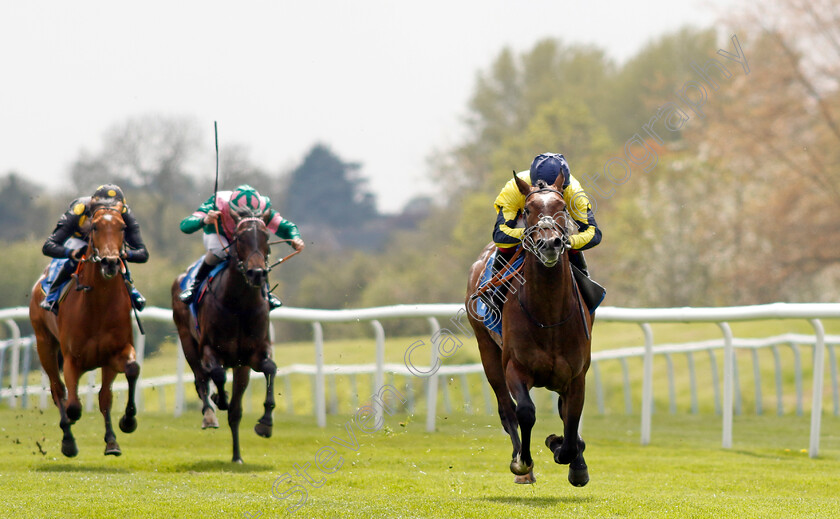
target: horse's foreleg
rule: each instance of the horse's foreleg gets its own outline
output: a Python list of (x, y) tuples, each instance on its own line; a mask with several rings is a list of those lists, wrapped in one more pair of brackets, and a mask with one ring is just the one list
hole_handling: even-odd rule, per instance
[(236, 463), (243, 463), (240, 452), (239, 431), (239, 426), (242, 415), (242, 398), (249, 381), (250, 371), (250, 367), (246, 366), (241, 366), (233, 369), (233, 385), (231, 394), (230, 405), (228, 412), (228, 421), (231, 431), (233, 446), (233, 454), (232, 461)]
[(506, 385), (501, 356), (501, 350), (490, 337), (486, 330), (474, 326), (479, 347), (481, 360), (486, 377), (497, 399), (499, 417), (504, 430), (508, 433), (511, 438), (513, 449), (512, 457), (516, 456), (520, 449), (521, 445), (518, 434), (518, 422), (516, 417), (514, 404)]
[(128, 384), (128, 394), (125, 413), (119, 422), (120, 429), (125, 433), (131, 433), (135, 431), (137, 427), (135, 398), (136, 386), (140, 371), (140, 367), (136, 360), (130, 360), (125, 367), (125, 373)]
[(558, 401), (558, 409), (564, 424), (564, 434), (561, 438), (551, 434), (546, 440), (546, 445), (554, 454), (555, 462), (559, 464), (570, 464), (568, 478), (573, 486), (585, 486), (589, 480), (588, 469), (583, 456), (585, 443), (579, 435), (579, 426), (584, 404), (585, 384), (585, 373), (572, 380), (566, 395), (562, 395)]
[(60, 413), (60, 427), (63, 432), (62, 446), (61, 450), (64, 455), (70, 457), (77, 455), (78, 451), (75, 441), (70, 430), (70, 421), (67, 416), (65, 407), (66, 389), (60, 375), (59, 364), (59, 345), (57, 340), (47, 332), (43, 324), (39, 322), (33, 322), (37, 340), (37, 350), (41, 364), (50, 381), (50, 389), (53, 400)]
[(105, 433), (104, 440), (106, 444), (104, 454), (117, 456), (121, 455), (121, 451), (116, 439), (112, 426), (111, 418), (112, 396), (112, 385), (117, 373), (114, 369), (107, 367), (102, 367), (102, 383), (99, 394), (99, 407), (104, 419), (105, 429)]
[(267, 438), (272, 436), (273, 422), (272, 413), (275, 406), (275, 399), (273, 389), (276, 370), (276, 365), (271, 359), (267, 358), (262, 361), (260, 371), (265, 374), (266, 382), (266, 395), (264, 403), (264, 414), (259, 420), (254, 429), (257, 435)]
[(530, 397), (529, 391), (532, 386), (532, 379), (520, 369), (516, 361), (512, 360), (507, 363), (506, 376), (508, 388), (516, 403), (515, 414), (522, 434), (520, 451), (514, 455), (510, 465), (511, 471), (517, 475), (525, 475), (530, 473), (533, 467), (533, 462), (530, 449), (531, 432), (536, 420), (535, 406)]
[(64, 360), (64, 374), (66, 385), (66, 392), (67, 398), (57, 401), (60, 414), (60, 426), (63, 432), (61, 448), (62, 453), (68, 457), (75, 457), (78, 453), (78, 448), (71, 431), (71, 426), (81, 417), (82, 407), (78, 397), (78, 382), (80, 375), (80, 371), (73, 363), (69, 355)]
[(203, 348), (202, 367), (208, 374), (210, 378), (215, 384), (218, 392), (210, 397), (215, 404), (219, 410), (228, 410), (228, 401), (224, 386), (226, 382), (226, 372), (223, 366), (217, 360), (210, 347), (206, 346)]
[(72, 426), (81, 416), (82, 412), (82, 407), (78, 395), (78, 382), (82, 374), (80, 369), (76, 366), (71, 356), (64, 357), (64, 364), (63, 366), (67, 392), (67, 399), (65, 403), (66, 416)]

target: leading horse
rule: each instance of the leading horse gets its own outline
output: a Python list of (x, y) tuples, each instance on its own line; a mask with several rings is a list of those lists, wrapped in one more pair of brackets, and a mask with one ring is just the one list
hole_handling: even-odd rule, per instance
[[(507, 303), (502, 308), (501, 345), (497, 342), (474, 311), (468, 312), (471, 325), (475, 333), (485, 374), (496, 396), (502, 425), (511, 438), (513, 451), (510, 467), (517, 483), (534, 483), (533, 460), (531, 454), (531, 432), (536, 420), (535, 407), (529, 393), (531, 387), (544, 387), (559, 394), (558, 410), (564, 425), (563, 436), (549, 435), (545, 442), (558, 464), (570, 464), (568, 478), (574, 486), (584, 486), (589, 480), (588, 471), (583, 455), (585, 445), (578, 432), (584, 401), (585, 377), (590, 364), (592, 317), (585, 306), (573, 277), (567, 252), (569, 248), (568, 229), (569, 220), (560, 186), (539, 182), (533, 187), (514, 175), (519, 190), (526, 198), (523, 214), (526, 222), (522, 243), (524, 258), (520, 277), (512, 276)], [(475, 308), (482, 273), (493, 250), (493, 244), (488, 244), (470, 270), (466, 303), (469, 310)], [(517, 429), (522, 430), (521, 442)]]
[[(112, 385), (117, 373), (125, 373), (128, 384), (128, 396), (124, 415), (118, 423), (124, 433), (132, 433), (137, 428), (135, 398), (135, 390), (140, 371), (135, 355), (131, 322), (131, 303), (122, 260), (124, 222), (122, 216), (122, 202), (111, 205), (91, 206), (91, 227), (88, 246), (66, 297), (59, 307), (57, 316), (39, 306), (44, 295), (37, 281), (32, 291), (29, 312), (37, 343), (37, 351), (43, 368), (49, 378), (52, 397), (60, 413), (60, 426), (63, 432), (61, 451), (67, 457), (76, 456), (78, 449), (70, 427), (81, 417), (82, 407), (78, 395), (78, 382), (82, 373), (101, 367), (102, 383), (99, 395), (99, 407), (105, 422), (105, 454), (120, 456), (121, 452), (111, 424)], [(63, 366), (66, 389), (59, 373)]]
[[(228, 419), (233, 441), (233, 462), (242, 463), (239, 439), (239, 425), (242, 415), (242, 398), (249, 381), (250, 369), (265, 374), (266, 390), (263, 415), (255, 426), (255, 433), (266, 438), (271, 437), (273, 424), (272, 413), (275, 406), (273, 387), (276, 366), (271, 357), (271, 344), (269, 338), (269, 310), (267, 301), (263, 294), (268, 276), (269, 233), (266, 224), (271, 215), (267, 210), (263, 215), (245, 217), (232, 213), (236, 227), (230, 246), (231, 251), (227, 266), (209, 281), (197, 311), (197, 319), (179, 297), (182, 289), (180, 283), (186, 274), (181, 274), (172, 285), (173, 316), (185, 356), (195, 376), (195, 387), (202, 402), (203, 428), (219, 426), (210, 398), (220, 410), (228, 410)], [(227, 368), (233, 368), (233, 386), (229, 402), (224, 388)], [(217, 386), (217, 393), (209, 396), (209, 380)]]

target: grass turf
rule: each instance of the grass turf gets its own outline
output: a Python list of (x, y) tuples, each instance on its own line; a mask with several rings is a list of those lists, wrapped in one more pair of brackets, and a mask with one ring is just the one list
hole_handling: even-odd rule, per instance
[[(60, 435), (56, 411), (0, 409), (0, 491), (3, 517), (359, 517), (561, 517), (835, 517), (838, 509), (837, 476), (840, 470), (840, 418), (824, 415), (820, 458), (810, 459), (807, 454), (809, 420), (801, 416), (735, 417), (733, 449), (720, 449), (720, 418), (699, 415), (656, 415), (651, 446), (640, 446), (638, 416), (587, 416), (583, 429), (591, 481), (585, 488), (574, 488), (566, 481), (567, 467), (556, 465), (542, 442), (548, 433), (561, 431), (559, 417), (540, 412), (534, 434), (535, 485), (515, 485), (508, 470), (510, 443), (494, 416), (454, 414), (441, 417), (433, 435), (424, 431), (422, 418), (395, 412), (380, 431), (367, 434), (352, 426), (358, 445), (354, 451), (330, 440), (334, 437), (350, 441), (346, 426), (353, 416), (331, 415), (327, 428), (318, 428), (311, 417), (275, 413), (274, 437), (266, 440), (252, 433), (257, 414), (246, 414), (241, 425), (244, 465), (231, 465), (230, 433), (220, 412), (221, 429), (200, 431), (200, 415), (195, 411), (178, 418), (156, 413), (140, 414), (138, 431), (130, 435), (117, 432), (124, 456), (103, 457), (103, 428), (100, 413), (85, 413), (74, 429), (81, 453), (74, 459), (64, 458), (59, 452)], [(341, 466), (328, 475), (315, 467), (316, 452), (329, 445), (338, 453), (325, 466), (336, 465), (341, 456)], [(305, 467), (314, 484), (295, 473), (295, 466)], [(279, 500), (274, 495), (292, 491), (288, 498)], [(277, 481), (286, 472), (291, 478)]]

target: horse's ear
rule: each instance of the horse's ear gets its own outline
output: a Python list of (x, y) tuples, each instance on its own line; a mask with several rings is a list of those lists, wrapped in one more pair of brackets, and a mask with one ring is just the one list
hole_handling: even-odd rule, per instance
[(527, 196), (531, 191), (531, 186), (519, 177), (517, 176), (514, 170), (513, 176), (520, 193)]
[(261, 217), (263, 221), (267, 226), (271, 220), (272, 215), (270, 209), (265, 209), (261, 215)]
[(234, 224), (238, 224), (242, 217), (237, 211), (231, 210), (230, 209), (229, 214), (234, 223)]

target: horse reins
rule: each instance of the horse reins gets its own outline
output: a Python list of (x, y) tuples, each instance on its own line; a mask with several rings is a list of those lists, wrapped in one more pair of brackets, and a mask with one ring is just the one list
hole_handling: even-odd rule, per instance
[[(574, 310), (570, 311), (569, 315), (557, 322), (550, 324), (545, 324), (536, 319), (528, 310), (523, 303), (521, 297), (522, 291), (517, 291), (517, 301), (522, 311), (531, 322), (542, 329), (550, 329), (564, 324), (570, 320), (574, 314)], [(551, 216), (545, 215), (533, 226), (526, 228), (523, 232), (523, 246), (518, 249), (514, 258), (516, 258), (524, 247), (526, 239), (530, 239), (530, 235), (534, 229), (543, 229), (550, 228), (552, 225), (546, 224), (544, 219), (550, 219), (553, 225), (558, 225)], [(585, 324), (585, 313), (581, 299), (580, 292), (573, 274), (570, 268), (570, 276), (572, 280), (572, 284), (582, 317)], [(558, 195), (562, 198), (562, 193), (556, 189), (549, 187), (545, 187), (529, 193), (525, 198), (526, 204), (529, 197), (538, 193), (550, 192)], [(570, 249), (568, 242), (568, 237), (566, 232), (561, 232), (563, 239), (563, 249)], [(510, 278), (524, 266), (524, 262), (517, 270), (498, 283), (500, 284)], [(478, 293), (480, 293), (487, 289), (488, 282)], [(587, 337), (589, 339), (589, 333), (588, 328), (584, 326)]]
[[(509, 269), (511, 273), (504, 275), (505, 269), (501, 269), (492, 276), (489, 280), (476, 290), (476, 292), (471, 296), (471, 300), (479, 297), (491, 288), (495, 288), (507, 282), (521, 272), (523, 265), (522, 263), (518, 267)], [(522, 247), (518, 247), (508, 263), (512, 267), (518, 257), (521, 255)]]

